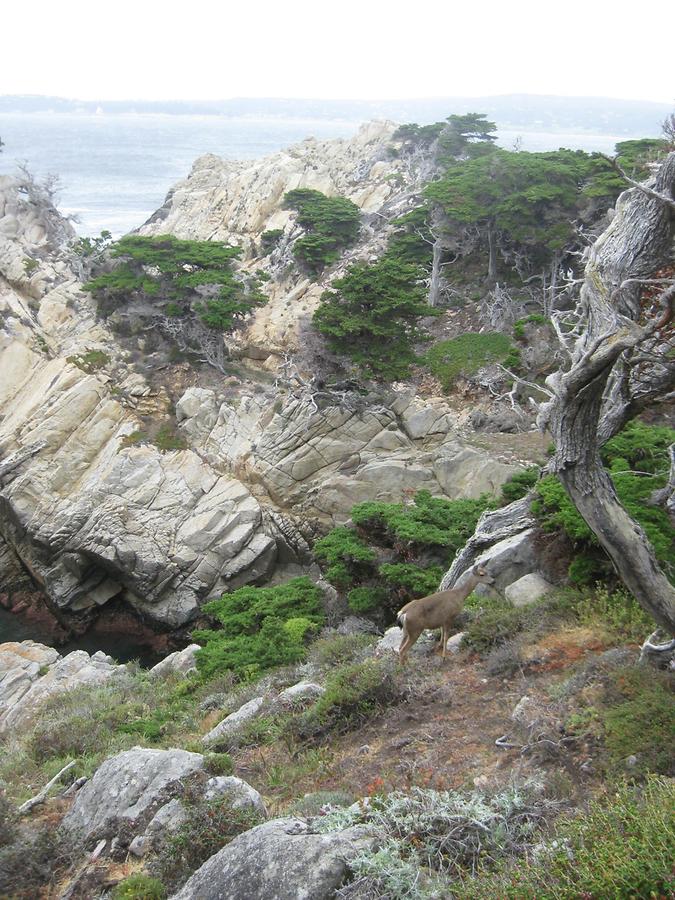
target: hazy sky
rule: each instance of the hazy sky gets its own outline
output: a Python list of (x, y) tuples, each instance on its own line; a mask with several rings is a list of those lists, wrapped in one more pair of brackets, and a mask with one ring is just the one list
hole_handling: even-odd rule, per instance
[(234, 3), (229, 0), (114, 0), (111, 4), (89, 0), (27, 0), (4, 4), (0, 18), (4, 37), (0, 54), (0, 94), (31, 93), (90, 99), (221, 99), (235, 96), (386, 99), (439, 96), (500, 94), (513, 92), (622, 97), (675, 103), (675, 76), (671, 40), (675, 25), (675, 1), (656, 0), (623, 13), (619, 0), (412, 0), (403, 4), (387, 0), (253, 0)]

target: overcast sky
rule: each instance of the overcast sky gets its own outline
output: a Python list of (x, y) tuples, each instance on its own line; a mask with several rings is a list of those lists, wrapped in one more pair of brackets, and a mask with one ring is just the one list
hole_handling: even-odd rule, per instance
[(0, 51), (0, 94), (46, 94), (85, 99), (223, 99), (233, 97), (279, 97), (373, 99), (524, 93), (620, 97), (675, 103), (675, 71), (671, 41), (675, 26), (675, 1), (657, 0), (623, 11), (618, 0), (500, 0), (414, 0), (398, 4), (391, 0), (251, 0), (234, 3), (229, 0), (115, 0), (107, 4), (92, 0), (26, 0), (4, 4), (0, 17), (4, 37)]

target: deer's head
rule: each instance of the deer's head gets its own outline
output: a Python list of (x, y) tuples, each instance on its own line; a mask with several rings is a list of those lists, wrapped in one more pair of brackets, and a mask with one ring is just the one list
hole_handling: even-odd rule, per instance
[(479, 565), (475, 565), (472, 570), (472, 574), (482, 583), (489, 584), (495, 584), (495, 579), (488, 573), (486, 569)]

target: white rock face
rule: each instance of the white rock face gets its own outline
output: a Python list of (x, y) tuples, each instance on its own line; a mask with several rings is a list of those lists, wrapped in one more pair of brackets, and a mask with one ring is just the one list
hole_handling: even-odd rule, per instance
[(554, 586), (540, 575), (536, 573), (530, 573), (523, 576), (508, 586), (505, 591), (505, 598), (517, 607), (528, 605), (537, 601), (554, 589)]
[(63, 657), (54, 649), (31, 641), (0, 644), (0, 732), (18, 732), (31, 723), (38, 714), (42, 704), (51, 698), (84, 685), (98, 686), (125, 672), (127, 667), (115, 663), (111, 658), (100, 651), (91, 655), (83, 651), (74, 651)]
[(407, 393), (393, 393), (389, 406), (360, 404), (357, 398), (347, 398), (341, 403), (328, 399), (317, 408), (310, 400), (290, 396), (273, 406), (249, 397), (235, 405), (227, 400), (218, 407), (214, 393), (191, 387), (177, 404), (182, 430), (208, 461), (224, 463), (235, 473), (263, 487), (272, 502), (302, 518), (317, 519), (327, 524), (345, 523), (355, 503), (372, 500), (400, 502), (408, 489), (425, 489), (438, 496), (477, 498), (481, 493), (495, 491), (520, 467), (516, 462), (498, 462), (485, 451), (465, 446), (452, 427), (457, 418), (445, 401), (432, 400), (427, 403)]
[(177, 749), (163, 750), (136, 748), (116, 755), (105, 761), (77, 794), (74, 804), (61, 823), (64, 830), (85, 843), (97, 839), (115, 836), (122, 828), (137, 834), (143, 831), (158, 809), (163, 806), (180, 785), (180, 781), (202, 770), (204, 761), (201, 755)]
[[(234, 340), (244, 355), (264, 365), (269, 356), (272, 367), (282, 354), (298, 349), (301, 343), (300, 320), (311, 316), (331, 278), (357, 259), (367, 259), (382, 250), (386, 242), (387, 220), (410, 209), (410, 189), (419, 184), (419, 171), (388, 154), (390, 139), (396, 127), (393, 123), (375, 122), (364, 125), (353, 138), (322, 141), (311, 139), (261, 159), (234, 162), (209, 154), (197, 159), (188, 178), (175, 185), (162, 208), (140, 230), (142, 234), (173, 234), (181, 238), (222, 241), (244, 248), (244, 267), (274, 274), (274, 280), (264, 285), (269, 303), (255, 312)], [(348, 250), (333, 268), (313, 283), (296, 270), (285, 271), (290, 260), (289, 243), (303, 232), (295, 223), (294, 213), (281, 205), (285, 193), (297, 188), (311, 188), (331, 196), (346, 196), (361, 209), (364, 219), (359, 244)], [(284, 229), (279, 247), (266, 256), (258, 256), (261, 234), (271, 229)]]

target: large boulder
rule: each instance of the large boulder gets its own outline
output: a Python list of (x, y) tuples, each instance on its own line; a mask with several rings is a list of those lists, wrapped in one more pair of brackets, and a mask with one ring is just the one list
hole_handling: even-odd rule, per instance
[(123, 846), (128, 845), (134, 836), (142, 834), (159, 809), (176, 796), (182, 794), (184, 780), (203, 770), (204, 760), (203, 755), (179, 749), (162, 750), (158, 749), (135, 748), (107, 759), (78, 793), (72, 807), (63, 820), (62, 827), (71, 837), (87, 844), (99, 839), (116, 837)]
[(521, 532), (497, 542), (477, 557), (476, 563), (487, 570), (490, 575), (495, 579), (495, 588), (502, 590), (524, 575), (531, 573), (538, 563), (538, 553), (535, 540), (538, 531), (534, 528), (529, 528)]
[(273, 898), (277, 900), (329, 900), (348, 874), (350, 859), (360, 852), (371, 847), (374, 841), (362, 825), (327, 834), (313, 833), (307, 823), (300, 819), (284, 818), (270, 821), (241, 834), (204, 864), (175, 896), (174, 900), (250, 900), (254, 898)]
[(505, 591), (505, 598), (512, 603), (515, 607), (525, 606), (536, 602), (554, 589), (553, 585), (537, 573), (530, 573), (523, 576), (509, 585)]
[(162, 678), (174, 675), (187, 675), (197, 670), (196, 655), (201, 646), (197, 644), (192, 644), (182, 650), (170, 654), (150, 669), (151, 675)]

